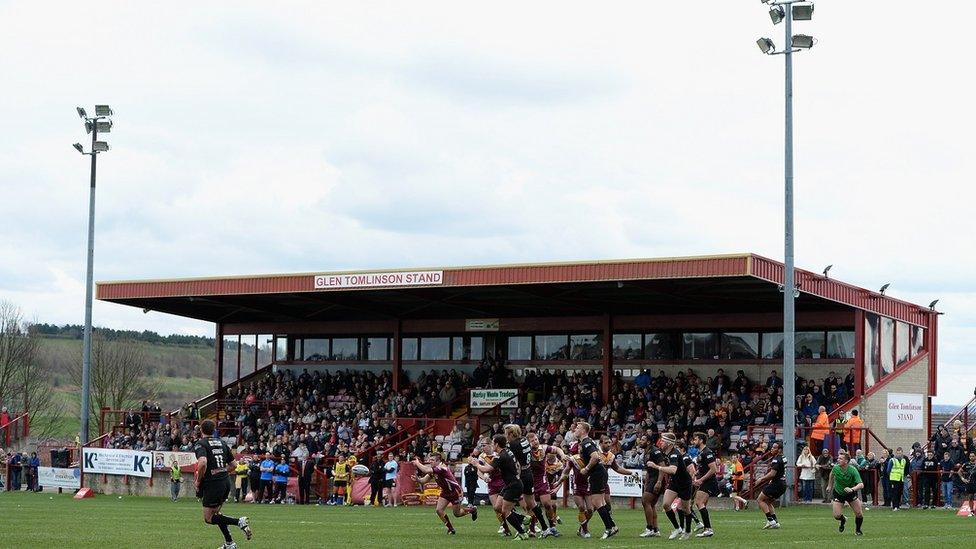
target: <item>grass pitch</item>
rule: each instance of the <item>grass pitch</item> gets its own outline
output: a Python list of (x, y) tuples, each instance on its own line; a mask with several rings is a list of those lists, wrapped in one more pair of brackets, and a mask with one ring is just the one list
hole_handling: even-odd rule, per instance
[[(218, 528), (203, 524), (201, 509), (196, 499), (185, 498), (174, 504), (167, 499), (103, 496), (76, 502), (68, 495), (0, 492), (0, 547), (96, 547), (102, 549), (122, 547), (145, 548), (216, 548), (222, 543)], [(489, 547), (512, 546), (512, 540), (497, 536), (498, 522), (488, 506), (475, 523), (466, 517), (454, 520), (458, 535), (448, 536), (431, 508), (343, 508), (308, 506), (274, 506), (230, 503), (223, 510), (230, 516), (248, 515), (254, 531), (254, 539), (247, 543), (238, 529), (231, 529), (240, 548), (263, 548), (368, 547), (372, 548)], [(783, 529), (761, 531), (765, 519), (752, 503), (746, 512), (711, 511), (715, 538), (694, 540), (684, 543), (731, 547), (810, 546), (827, 547), (861, 543), (874, 547), (944, 547), (970, 544), (976, 519), (957, 517), (954, 511), (930, 510), (893, 511), (873, 508), (865, 513), (864, 537), (855, 538), (851, 519), (845, 534), (840, 534), (827, 506), (799, 506), (777, 512)], [(643, 512), (618, 507), (614, 514), (622, 533), (608, 541), (575, 537), (575, 510), (561, 510), (563, 538), (530, 541), (516, 543), (557, 547), (630, 548), (677, 544), (664, 538), (642, 539), (637, 537), (644, 527)], [(595, 516), (590, 528), (594, 532), (603, 530)], [(662, 514), (660, 523), (670, 529), (667, 519)]]

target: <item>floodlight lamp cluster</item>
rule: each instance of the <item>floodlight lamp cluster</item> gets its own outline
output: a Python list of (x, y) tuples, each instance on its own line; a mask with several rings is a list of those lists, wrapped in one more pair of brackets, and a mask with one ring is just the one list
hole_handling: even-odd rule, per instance
[(81, 107), (76, 108), (77, 113), (84, 123), (86, 133), (90, 134), (95, 133), (91, 152), (86, 152), (80, 142), (72, 145), (79, 153), (87, 155), (92, 155), (110, 150), (109, 144), (105, 141), (98, 141), (97, 138), (98, 133), (111, 133), (113, 125), (111, 117), (114, 113), (109, 105), (95, 105), (95, 117), (90, 117), (85, 109)]
[[(774, 25), (781, 23), (789, 16), (795, 21), (807, 21), (812, 20), (814, 9), (814, 4), (803, 0), (761, 0), (762, 3), (770, 5), (769, 16)], [(816, 39), (808, 35), (797, 34), (789, 37), (789, 45), (782, 51), (777, 51), (771, 39), (767, 38), (761, 38), (756, 42), (763, 54), (771, 55), (782, 53), (789, 53), (812, 48), (816, 43)]]

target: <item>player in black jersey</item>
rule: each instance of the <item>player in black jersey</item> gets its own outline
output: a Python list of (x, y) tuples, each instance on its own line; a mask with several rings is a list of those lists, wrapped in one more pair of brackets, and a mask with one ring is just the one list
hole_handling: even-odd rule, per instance
[(692, 442), (699, 450), (697, 472), (697, 476), (692, 485), (698, 489), (695, 495), (695, 505), (700, 512), (705, 529), (696, 536), (700, 538), (711, 537), (715, 534), (711, 527), (710, 518), (707, 506), (709, 498), (719, 496), (719, 488), (716, 477), (717, 471), (717, 463), (716, 456), (706, 445), (706, 434), (697, 431), (692, 438)]
[(201, 424), (201, 430), (204, 436), (195, 445), (194, 449), (197, 460), (197, 469), (195, 473), (195, 483), (197, 494), (203, 506), (204, 523), (217, 525), (225, 539), (224, 549), (237, 549), (227, 526), (237, 526), (242, 529), (247, 539), (251, 540), (252, 534), (247, 517), (234, 518), (220, 514), (221, 507), (228, 497), (230, 489), (228, 473), (236, 469), (237, 464), (227, 444), (215, 435), (215, 423), (211, 420), (204, 420)]
[[(649, 464), (652, 468), (670, 476), (669, 482), (664, 494), (663, 503), (666, 514), (675, 528), (668, 539), (676, 539), (680, 537), (685, 540), (690, 539), (692, 519), (690, 503), (693, 490), (692, 476), (694, 468), (691, 458), (682, 451), (684, 447), (683, 442), (677, 440), (673, 433), (663, 433), (661, 438), (668, 461), (667, 465)], [(676, 513), (671, 509), (675, 499), (680, 499), (680, 506)]]
[(776, 529), (780, 528), (775, 512), (774, 502), (784, 494), (787, 488), (785, 476), (786, 463), (781, 451), (781, 443), (775, 442), (771, 445), (769, 471), (756, 483), (762, 485), (768, 482), (762, 489), (761, 493), (757, 500), (759, 507), (765, 514), (767, 521), (762, 529)]
[(509, 447), (508, 438), (504, 435), (498, 434), (493, 439), (493, 446), (497, 456), (488, 464), (483, 463), (475, 457), (469, 457), (468, 463), (482, 472), (490, 474), (497, 469), (505, 483), (505, 487), (502, 490), (501, 512), (504, 516), (506, 521), (516, 530), (515, 540), (524, 540), (529, 538), (523, 527), (524, 516), (517, 512), (515, 508), (522, 497), (524, 491), (520, 477), (520, 471), (519, 466)]
[(586, 499), (590, 505), (600, 516), (606, 529), (601, 539), (607, 539), (619, 533), (619, 529), (613, 520), (611, 514), (610, 506), (606, 504), (606, 498), (604, 493), (608, 480), (608, 473), (602, 458), (602, 453), (596, 443), (589, 437), (590, 425), (580, 420), (575, 426), (574, 433), (579, 441), (580, 453), (584, 466), (580, 473), (589, 477), (589, 494)]
[(520, 478), (523, 489), (522, 499), (523, 507), (527, 513), (533, 515), (542, 529), (541, 537), (558, 536), (558, 532), (547, 524), (542, 506), (535, 498), (534, 493), (535, 480), (531, 467), (531, 445), (523, 434), (520, 426), (516, 424), (507, 424), (503, 427), (508, 443), (508, 447), (520, 468)]
[(649, 465), (653, 463), (660, 465), (666, 465), (667, 458), (661, 448), (662, 442), (659, 438), (657, 444), (651, 444), (648, 436), (642, 436), (639, 445), (645, 449), (645, 465), (646, 469), (642, 497), (642, 505), (644, 510), (646, 522), (646, 529), (639, 537), (660, 537), (656, 505), (664, 488), (664, 475), (657, 469)]

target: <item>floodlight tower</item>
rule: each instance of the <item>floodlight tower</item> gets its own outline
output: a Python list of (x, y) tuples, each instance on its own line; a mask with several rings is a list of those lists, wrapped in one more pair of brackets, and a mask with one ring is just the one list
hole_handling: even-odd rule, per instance
[[(761, 0), (763, 4), (770, 4), (769, 15), (774, 25), (785, 22), (785, 48), (781, 51), (777, 51), (773, 42), (767, 38), (761, 38), (756, 42), (763, 53), (769, 55), (784, 54), (785, 64), (785, 233), (783, 301), (784, 317), (783, 342), (783, 377), (784, 381), (783, 438), (784, 457), (787, 463), (787, 484), (793, 487), (795, 480), (796, 446), (795, 409), (795, 299), (800, 295), (795, 280), (794, 253), (793, 177), (793, 77), (792, 54), (812, 47), (816, 42), (812, 36), (791, 33), (793, 20), (804, 21), (812, 19), (814, 5), (808, 1), (798, 0)], [(792, 498), (791, 490), (787, 490), (785, 496), (787, 504)]]
[(109, 133), (113, 125), (112, 119), (113, 111), (108, 105), (95, 105), (95, 117), (89, 117), (84, 108), (78, 107), (77, 114), (83, 119), (86, 130), (92, 137), (91, 150), (87, 153), (79, 142), (72, 145), (80, 154), (91, 156), (87, 259), (87, 269), (82, 379), (80, 440), (82, 444), (87, 444), (89, 437), (90, 378), (91, 364), (93, 277), (94, 221), (96, 178), (96, 162), (98, 154), (110, 150), (107, 142), (98, 140), (98, 133)]

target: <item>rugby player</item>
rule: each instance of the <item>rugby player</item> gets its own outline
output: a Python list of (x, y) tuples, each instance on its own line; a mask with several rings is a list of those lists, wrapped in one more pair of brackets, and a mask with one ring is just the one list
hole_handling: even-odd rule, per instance
[(480, 471), (489, 474), (496, 470), (500, 472), (505, 485), (501, 492), (501, 511), (506, 520), (517, 532), (514, 540), (519, 541), (529, 539), (522, 525), (525, 517), (514, 510), (521, 498), (524, 490), (521, 483), (518, 464), (508, 446), (508, 438), (500, 433), (493, 438), (493, 448), (496, 455), (490, 464), (481, 464), (476, 457), (469, 457), (469, 463)]
[(558, 515), (558, 510), (556, 493), (559, 487), (558, 480), (562, 474), (565, 461), (567, 457), (564, 451), (561, 458), (554, 452), (547, 455), (545, 465), (545, 476), (550, 488), (550, 500), (551, 507), (546, 509), (548, 518), (551, 525), (562, 524), (561, 518)]
[(523, 491), (522, 502), (527, 515), (535, 517), (542, 529), (542, 537), (547, 537), (551, 535), (558, 535), (558, 531), (554, 534), (548, 525), (541, 505), (535, 500), (535, 481), (531, 461), (531, 447), (526, 437), (522, 435), (521, 427), (516, 424), (506, 424), (503, 429), (508, 441), (508, 447), (520, 468), (520, 479)]
[[(533, 432), (526, 435), (531, 449), (530, 456), (530, 466), (533, 477), (533, 495), (538, 501), (537, 506), (542, 505), (550, 522), (548, 530), (543, 532), (543, 537), (549, 536), (560, 537), (559, 533), (555, 527), (555, 505), (550, 494), (551, 490), (546, 473), (546, 459), (550, 454), (564, 459), (565, 455), (560, 448), (548, 445), (541, 444), (537, 434)], [(530, 524), (530, 532), (532, 529), (532, 524)]]
[[(609, 436), (605, 434), (600, 436), (601, 459), (604, 465), (608, 470), (612, 470), (621, 475), (626, 476), (637, 476), (636, 472), (625, 469), (616, 462), (616, 456), (611, 450), (611, 440)], [(612, 510), (609, 484), (607, 484), (603, 490), (606, 506)]]
[[(486, 482), (488, 490), (488, 496), (500, 525), (498, 532), (501, 535), (510, 536), (511, 532), (502, 512), (501, 501), (502, 503), (501, 491), (505, 485), (504, 479), (502, 478), (500, 470), (495, 469), (490, 473), (484, 473), (479, 470), (479, 476)], [(487, 439), (482, 439), (480, 451), (471, 456), (477, 458), (482, 465), (491, 465), (495, 457), (492, 445)]]
[(580, 455), (585, 465), (580, 472), (589, 478), (589, 494), (587, 498), (589, 504), (600, 516), (604, 524), (605, 530), (602, 539), (607, 539), (619, 533), (619, 529), (612, 518), (610, 508), (606, 503), (605, 492), (608, 480), (608, 473), (597, 444), (589, 436), (590, 426), (587, 422), (580, 421), (575, 425), (574, 434), (580, 442)]
[(707, 504), (710, 497), (715, 497), (719, 495), (719, 488), (716, 476), (717, 472), (717, 465), (716, 456), (706, 445), (706, 434), (697, 431), (692, 437), (692, 443), (699, 449), (697, 473), (693, 485), (697, 490), (694, 500), (696, 508), (700, 511), (701, 518), (705, 529), (696, 536), (700, 538), (711, 537), (715, 534), (712, 529)]
[(415, 457), (413, 463), (419, 472), (423, 473), (423, 477), (415, 478), (418, 482), (424, 483), (433, 478), (441, 491), (436, 504), (435, 512), (447, 528), (449, 535), (455, 535), (456, 531), (445, 511), (448, 506), (452, 506), (454, 517), (459, 518), (470, 514), (473, 522), (478, 518), (477, 507), (473, 506), (461, 507), (462, 489), (450, 468), (444, 465), (442, 455), (438, 452), (432, 452), (428, 457), (430, 465), (426, 465)]
[(774, 503), (784, 494), (787, 488), (785, 476), (786, 464), (781, 451), (781, 446), (779, 442), (774, 442), (770, 449), (771, 459), (768, 472), (757, 483), (761, 485), (768, 482), (763, 488), (757, 500), (760, 509), (765, 515), (767, 521), (762, 529), (780, 529), (780, 524), (777, 520)]
[(956, 473), (964, 485), (969, 508), (969, 516), (976, 514), (976, 509), (974, 509), (974, 499), (976, 499), (976, 453), (970, 453), (968, 462), (960, 466)]
[[(677, 440), (673, 433), (663, 433), (661, 437), (667, 457), (667, 464), (663, 465), (653, 462), (648, 462), (649, 466), (669, 476), (669, 481), (664, 493), (663, 504), (666, 514), (671, 522), (675, 527), (668, 539), (691, 539), (691, 527), (692, 521), (690, 503), (693, 489), (692, 476), (694, 468), (691, 458), (683, 452), (683, 442)], [(676, 518), (672, 505), (676, 499), (681, 499)]]
[(833, 487), (833, 517), (840, 522), (839, 532), (843, 533), (845, 529), (846, 519), (843, 512), (844, 504), (848, 504), (855, 513), (855, 535), (859, 536), (863, 535), (862, 530), (863, 519), (862, 504), (857, 492), (865, 487), (856, 467), (849, 466), (850, 455), (843, 451), (838, 454), (838, 463), (832, 468), (827, 485)]
[(642, 501), (646, 522), (646, 529), (639, 537), (661, 537), (658, 527), (658, 520), (656, 507), (663, 488), (664, 477), (659, 470), (651, 466), (651, 462), (663, 466), (667, 458), (659, 447), (661, 441), (654, 445), (650, 444), (649, 439), (646, 435), (641, 437), (639, 445), (644, 448), (646, 461), (645, 465), (646, 469), (643, 488)]
[(577, 442), (570, 449), (571, 457), (566, 460), (563, 472), (556, 485), (562, 484), (572, 475), (572, 490), (573, 500), (578, 510), (578, 518), (579, 526), (577, 534), (580, 538), (591, 538), (588, 528), (588, 523), (594, 511), (590, 506), (588, 498), (589, 494), (589, 479), (581, 472), (585, 464), (579, 453), (579, 446)]
[(213, 420), (206, 419), (200, 424), (203, 437), (196, 442), (194, 449), (197, 460), (197, 466), (194, 477), (197, 497), (201, 499), (204, 523), (217, 525), (224, 537), (225, 542), (222, 547), (226, 549), (236, 549), (237, 547), (227, 527), (231, 525), (240, 527), (248, 541), (253, 537), (247, 517), (234, 518), (220, 514), (221, 507), (228, 497), (230, 490), (228, 473), (236, 469), (237, 464), (227, 444), (215, 435), (215, 424)]

